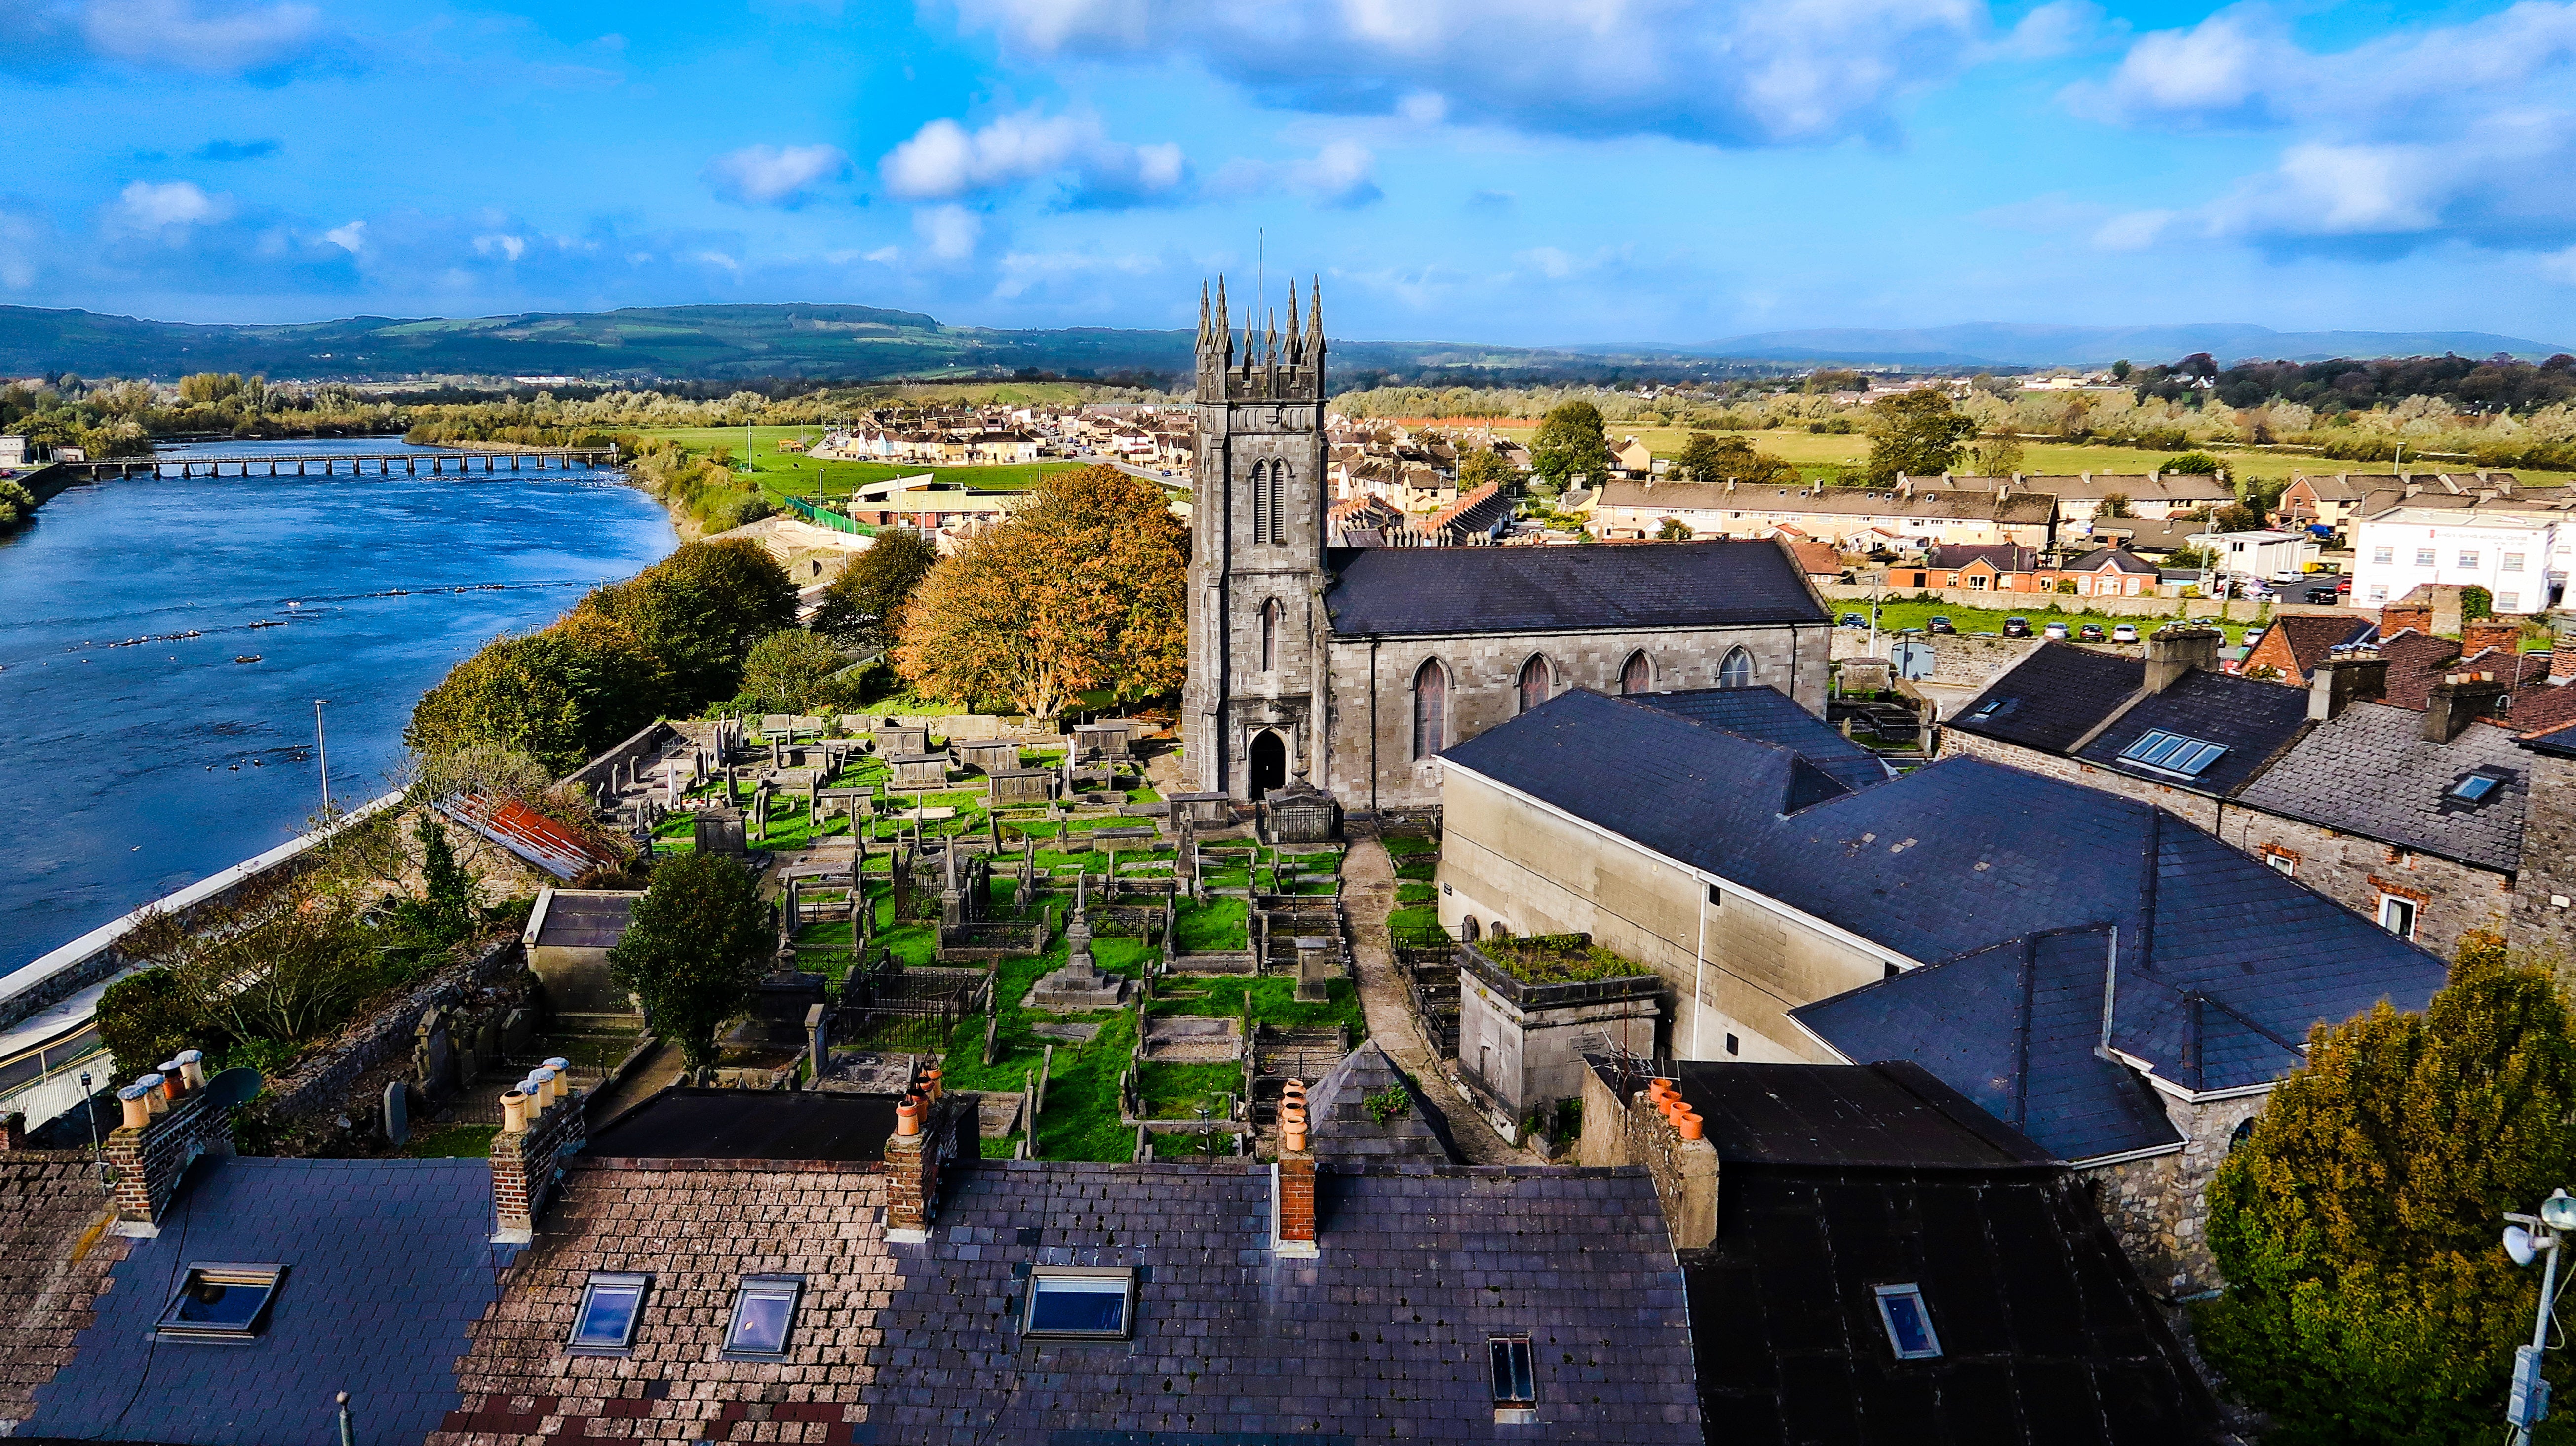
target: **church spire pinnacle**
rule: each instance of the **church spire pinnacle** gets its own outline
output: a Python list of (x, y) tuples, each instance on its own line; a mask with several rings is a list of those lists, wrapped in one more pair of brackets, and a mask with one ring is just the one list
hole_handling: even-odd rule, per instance
[(1304, 348), (1304, 360), (1313, 365), (1320, 367), (1325, 350), (1325, 339), (1321, 319), (1320, 280), (1319, 276), (1313, 280), (1311, 302), (1308, 312), (1307, 344)]
[(1300, 333), (1299, 300), (1295, 292), (1292, 279), (1289, 294), (1288, 323), (1285, 335), (1287, 348), (1286, 364), (1293, 369), (1303, 364), (1304, 352)]
[(1269, 309), (1265, 356), (1265, 365), (1274, 369), (1280, 364), (1280, 333), (1278, 328), (1276, 311), (1274, 307)]
[(1196, 349), (1203, 352), (1207, 349), (1212, 339), (1212, 331), (1210, 319), (1210, 298), (1207, 284), (1203, 279), (1201, 303), (1196, 342)]

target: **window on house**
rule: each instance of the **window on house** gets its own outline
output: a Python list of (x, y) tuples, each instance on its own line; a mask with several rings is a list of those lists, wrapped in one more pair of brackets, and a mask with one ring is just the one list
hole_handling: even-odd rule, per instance
[(2384, 603), (2388, 597), (2389, 589), (2386, 585), (2376, 585), (2369, 590), (2368, 601), (2374, 604)]
[(1519, 711), (1530, 712), (1548, 700), (1549, 693), (1549, 667), (1543, 658), (1533, 657), (1524, 664), (1518, 679)]
[(1642, 650), (1630, 655), (1622, 669), (1620, 687), (1622, 694), (1641, 694), (1652, 690), (1652, 665)]
[(2457, 566), (2462, 569), (2474, 569), (2478, 567), (2480, 555), (2477, 551), (2464, 551), (2459, 552)]
[(2519, 595), (2515, 592), (2499, 592), (2495, 598), (2495, 605), (2499, 610), (2509, 613), (2519, 611)]
[(1489, 1338), (1489, 1350), (1494, 1401), (1498, 1404), (1530, 1405), (1535, 1402), (1534, 1362), (1531, 1341), (1525, 1336)]
[(1988, 699), (1967, 715), (1971, 721), (1989, 721), (2009, 715), (2017, 706), (2017, 698)]
[(2388, 565), (2393, 564), (2393, 547), (2378, 547), (2373, 550), (2372, 561), (2375, 565)]
[(2524, 570), (2525, 554), (2517, 552), (2502, 553), (2501, 570), (2505, 572), (2519, 572)]
[(1943, 1352), (1918, 1285), (1907, 1283), (1875, 1287), (1875, 1294), (1881, 1321), (1897, 1359), (1918, 1359), (1939, 1357)]
[(2264, 856), (2266, 863), (2274, 870), (2285, 875), (2296, 877), (2296, 860), (2283, 854), (2269, 854)]
[(1434, 757), (1445, 747), (1445, 671), (1436, 660), (1426, 660), (1417, 672), (1414, 681), (1414, 740), (1413, 757), (1418, 760)]
[(1740, 1055), (1740, 1042), (1737, 1034), (1729, 1033), (1725, 1035), (1725, 1051), (1731, 1056)]
[(2447, 792), (2450, 797), (2472, 803), (2482, 802), (2500, 786), (2504, 780), (2492, 774), (2472, 773), (2461, 779)]
[(1718, 682), (1721, 688), (1744, 688), (1752, 685), (1754, 669), (1749, 651), (1739, 646), (1729, 652), (1721, 665)]
[(2416, 550), (2414, 565), (2418, 567), (2432, 567), (2436, 565), (2435, 556), (2435, 550), (2431, 548), (2424, 548)]
[(1031, 1275), (1022, 1334), (1042, 1338), (1091, 1339), (1128, 1339), (1132, 1334), (1136, 1281), (1131, 1268), (1040, 1267)]
[(2415, 936), (2417, 907), (2413, 901), (2392, 895), (2382, 895), (2379, 912), (2379, 921), (2384, 928), (2402, 938), (2412, 940)]
[(190, 1265), (180, 1287), (167, 1304), (157, 1323), (156, 1334), (160, 1339), (246, 1342), (261, 1332), (286, 1268), (281, 1265), (203, 1263)]
[(2226, 746), (2160, 730), (2149, 730), (2119, 755), (2122, 761), (2182, 777), (2197, 777), (2228, 750)]
[(1707, 902), (1710, 907), (1718, 907), (1722, 905), (1722, 895), (1720, 885), (1710, 884), (1707, 888)]
[(594, 1273), (589, 1276), (567, 1345), (573, 1354), (626, 1354), (631, 1348), (642, 1304), (649, 1289), (649, 1277), (641, 1274)]
[(801, 1295), (803, 1277), (778, 1275), (744, 1277), (737, 1290), (724, 1350), (726, 1358), (771, 1359), (783, 1357)]

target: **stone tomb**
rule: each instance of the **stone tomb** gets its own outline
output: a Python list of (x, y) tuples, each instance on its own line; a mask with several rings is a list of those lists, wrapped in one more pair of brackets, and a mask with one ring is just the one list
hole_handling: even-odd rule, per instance
[(1337, 808), (1332, 798), (1303, 782), (1270, 792), (1261, 805), (1268, 818), (1272, 839), (1280, 843), (1318, 843), (1331, 840), (1337, 830)]
[(1054, 797), (1055, 772), (1049, 769), (1006, 768), (988, 773), (988, 798), (992, 807), (1044, 805)]
[(1079, 725), (1071, 731), (1069, 760), (1080, 762), (1105, 759), (1122, 760), (1128, 757), (1138, 727), (1130, 720), (1112, 720), (1107, 722)]
[(952, 741), (952, 751), (960, 764), (977, 768), (989, 773), (1018, 769), (1020, 765), (1020, 746), (1014, 739), (958, 741)]
[(695, 812), (693, 840), (695, 851), (740, 858), (748, 853), (743, 810), (737, 807), (717, 806)]
[(927, 728), (895, 726), (890, 725), (873, 730), (877, 753), (890, 759), (896, 756), (918, 756), (929, 750), (929, 733)]
[(1242, 1018), (1234, 1016), (1183, 1016), (1148, 1016), (1141, 1054), (1147, 1060), (1168, 1063), (1230, 1063), (1243, 1058)]
[(1040, 978), (1023, 1006), (1053, 1012), (1071, 1012), (1119, 1007), (1125, 1001), (1131, 982), (1098, 970), (1091, 952), (1092, 931), (1088, 920), (1086, 883), (1078, 878), (1075, 910), (1064, 931), (1068, 946), (1068, 964)]
[(942, 790), (948, 786), (947, 771), (949, 756), (944, 753), (919, 753), (887, 756), (886, 761), (893, 774), (887, 786), (901, 790)]
[[(1458, 1060), (1467, 1084), (1497, 1113), (1508, 1134), (1531, 1109), (1552, 1109), (1558, 1100), (1580, 1097), (1584, 1078), (1583, 1049), (1601, 1050), (1603, 1040), (1647, 1059), (1656, 1055), (1665, 985), (1649, 966), (1639, 964), (1635, 975), (1578, 982), (1532, 983), (1522, 981), (1471, 943), (1459, 947), (1462, 1003)], [(1588, 946), (1588, 935), (1565, 936), (1569, 950)], [(1521, 947), (1539, 946), (1533, 941), (1519, 941)]]

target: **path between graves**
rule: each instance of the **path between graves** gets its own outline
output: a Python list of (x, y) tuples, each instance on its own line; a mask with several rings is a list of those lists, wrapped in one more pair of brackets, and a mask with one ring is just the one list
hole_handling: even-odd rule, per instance
[(1472, 1107), (1458, 1091), (1412, 1010), (1409, 995), (1394, 966), (1387, 920), (1394, 906), (1395, 880), (1392, 861), (1380, 842), (1372, 838), (1352, 841), (1343, 862), (1344, 903), (1352, 934), (1360, 997), (1370, 1033), (1399, 1068), (1412, 1077), (1429, 1107), (1444, 1117), (1450, 1137), (1470, 1164), (1516, 1165), (1541, 1163), (1536, 1156), (1506, 1144), (1480, 1111)]

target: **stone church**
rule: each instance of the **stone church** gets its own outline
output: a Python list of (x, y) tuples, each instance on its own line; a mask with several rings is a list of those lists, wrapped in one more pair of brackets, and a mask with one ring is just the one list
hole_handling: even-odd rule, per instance
[(1248, 308), (1238, 337), (1219, 279), (1212, 308), (1204, 289), (1195, 361), (1197, 441), (1189, 604), (1189, 666), (1183, 701), (1185, 768), (1199, 789), (1248, 800), (1301, 784), (1331, 795), (1342, 809), (1365, 812), (1436, 805), (1441, 751), (1571, 688), (1623, 693), (1768, 685), (1820, 715), (1826, 692), (1830, 615), (1785, 546), (1769, 541), (1344, 549), (1326, 547), (1325, 344), (1318, 283), (1302, 316), (1292, 287), (1287, 328), (1257, 331)]

